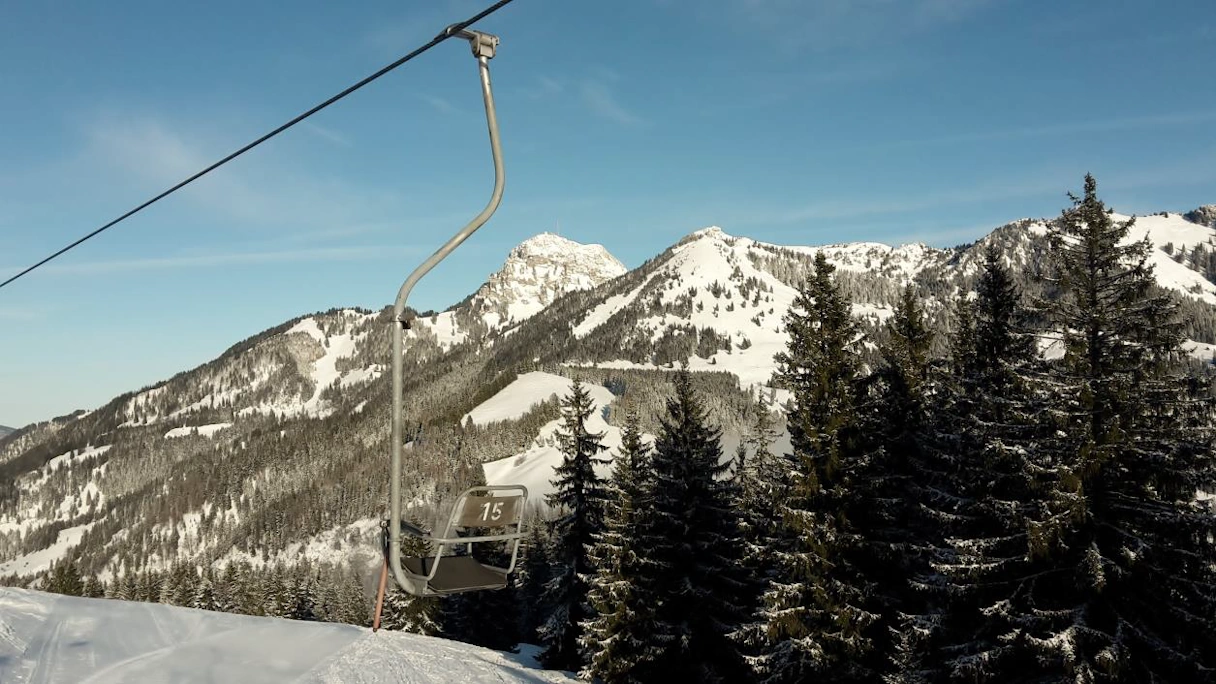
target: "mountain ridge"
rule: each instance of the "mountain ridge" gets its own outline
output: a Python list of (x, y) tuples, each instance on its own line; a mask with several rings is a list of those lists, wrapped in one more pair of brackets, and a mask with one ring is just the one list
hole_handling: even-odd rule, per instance
[[(154, 385), (120, 395), (99, 408), (26, 428), (0, 444), (0, 575), (32, 576), (66, 554), (81, 558), (85, 570), (115, 576), (124, 568), (161, 567), (181, 558), (200, 563), (269, 559), (374, 565), (388, 441), (388, 355), (391, 308), (376, 310), (345, 308), (299, 316), (235, 344), (219, 357)], [(738, 434), (759, 392), (783, 396), (771, 383), (772, 355), (786, 343), (782, 320), (817, 251), (827, 254), (873, 348), (905, 283), (914, 284), (936, 329), (948, 327), (954, 298), (973, 287), (984, 247), (993, 243), (1004, 253), (1020, 284), (1031, 292), (1045, 249), (1049, 219), (1021, 219), (998, 227), (974, 243), (953, 248), (865, 243), (820, 246), (776, 245), (729, 234), (717, 226), (695, 230), (633, 270), (626, 270), (602, 245), (582, 252), (544, 233), (520, 244), (479, 290), (448, 311), (418, 318), (406, 346), (405, 410), (411, 444), (406, 490), (424, 518), (469, 474), (488, 462), (521, 455), (544, 437), (543, 427), (556, 417), (556, 402), (547, 396), (509, 420), (461, 427), (464, 417), (524, 373), (541, 370), (615, 388), (622, 394), (603, 410), (609, 425), (629, 411), (656, 413), (665, 397), (664, 371), (687, 361), (726, 437)], [(1216, 230), (1172, 213), (1137, 218), (1136, 235), (1150, 238), (1162, 285), (1180, 293), (1196, 363), (1211, 361), (1216, 345), (1216, 289), (1211, 280)]]

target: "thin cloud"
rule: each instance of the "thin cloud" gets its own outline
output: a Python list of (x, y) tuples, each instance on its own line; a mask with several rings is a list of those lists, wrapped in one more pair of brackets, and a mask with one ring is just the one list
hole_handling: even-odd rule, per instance
[[(1080, 180), (1086, 169), (1069, 164), (1068, 168), (1054, 167), (1030, 171), (1021, 177), (1000, 179), (976, 185), (943, 192), (925, 193), (909, 197), (890, 197), (884, 198), (862, 197), (812, 203), (761, 214), (740, 215), (732, 223), (749, 223), (759, 225), (790, 225), (820, 221), (849, 221), (896, 215), (904, 218), (927, 212), (935, 212), (948, 208), (1036, 197), (1057, 199), (1062, 209), (1068, 191), (1077, 191)], [(1194, 158), (1159, 166), (1096, 172), (1102, 190), (1124, 192), (1153, 187), (1192, 185), (1216, 182), (1216, 171), (1210, 165), (1210, 155), (1201, 155)]]
[(1012, 139), (1020, 139), (1066, 135), (1152, 129), (1192, 125), (1216, 121), (1216, 111), (1167, 113), (1135, 117), (1128, 117), (1082, 122), (1073, 122), (965, 133), (912, 140), (892, 142), (881, 147), (903, 147), (940, 145)]
[[(382, 246), (351, 246), (255, 252), (236, 252), (143, 258), (85, 262), (48, 264), (39, 270), (47, 274), (78, 275), (94, 275), (140, 271), (192, 268), (212, 268), (222, 266), (262, 265), (278, 263), (325, 262), (337, 262), (359, 260), (397, 258), (422, 253), (418, 248), (386, 248)], [(17, 273), (18, 268), (0, 269), (0, 273)]]
[(532, 85), (518, 87), (518, 90), (522, 95), (531, 99), (540, 99), (553, 96), (560, 94), (564, 91), (564, 86), (562, 82), (556, 79), (546, 76), (535, 76), (535, 83)]
[(597, 81), (584, 81), (581, 86), (581, 93), (583, 102), (593, 113), (602, 118), (627, 126), (637, 126), (647, 123), (644, 119), (624, 107), (604, 83)]
[[(257, 159), (258, 170), (253, 171), (244, 160), (199, 180), (181, 192), (183, 197), (230, 218), (266, 225), (290, 225), (297, 229), (318, 228), (349, 223), (360, 218), (351, 216), (351, 207), (381, 207), (390, 199), (332, 178), (320, 178), (304, 175), (297, 168), (268, 166), (274, 162)], [(92, 167), (109, 167), (116, 174), (157, 189), (169, 186), (207, 166), (232, 149), (232, 144), (204, 143), (205, 136), (195, 133), (188, 136), (154, 117), (101, 115), (91, 120), (84, 130), (87, 142), (81, 161)]]
[(833, 220), (852, 219), (891, 214), (905, 214), (947, 207), (1063, 192), (1067, 188), (1052, 180), (1045, 180), (1040, 178), (1017, 182), (992, 183), (970, 188), (939, 193), (924, 194), (909, 198), (890, 198), (883, 200), (861, 197), (851, 200), (820, 202), (773, 213), (759, 218), (758, 222), (770, 224), (798, 223), (815, 220)]
[(419, 97), (430, 106), (442, 114), (457, 114), (461, 111), (447, 99), (437, 96), (426, 94), (420, 94)]
[(344, 147), (349, 147), (351, 143), (348, 137), (332, 129), (320, 125), (310, 121), (305, 121), (301, 125), (304, 130), (306, 130), (320, 138)]
[[(40, 310), (16, 308), (0, 307), (0, 320), (20, 322), (38, 320), (45, 318), (45, 312)], [(12, 273), (16, 273), (18, 269), (13, 269)]]
[(881, 41), (888, 42), (897, 37), (933, 31), (942, 26), (962, 22), (979, 13), (995, 0), (814, 0), (722, 0), (705, 3), (702, 9), (707, 14), (716, 10), (717, 15), (739, 26), (741, 30), (771, 32), (774, 41), (785, 49), (825, 51), (841, 48), (859, 48)]

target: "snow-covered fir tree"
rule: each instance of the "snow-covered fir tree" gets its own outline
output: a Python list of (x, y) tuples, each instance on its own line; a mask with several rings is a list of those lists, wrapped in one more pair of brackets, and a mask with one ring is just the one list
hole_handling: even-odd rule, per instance
[(606, 450), (602, 433), (592, 433), (587, 428), (587, 421), (596, 407), (585, 387), (577, 380), (561, 403), (563, 424), (557, 435), (564, 461), (554, 472), (555, 493), (546, 497), (546, 502), (560, 512), (553, 524), (554, 538), (553, 556), (554, 572), (545, 599), (552, 611), (540, 630), (545, 650), (540, 657), (546, 667), (577, 670), (584, 664), (580, 651), (579, 640), (582, 634), (582, 624), (595, 613), (588, 600), (588, 582), (595, 569), (589, 553), (596, 536), (603, 531), (608, 494), (606, 484), (595, 471), (595, 465), (608, 461), (599, 455)]
[(719, 429), (709, 426), (705, 408), (694, 394), (688, 370), (677, 371), (674, 382), (675, 396), (669, 399), (653, 451), (654, 494), (648, 517), (641, 522), (639, 552), (644, 555), (639, 582), (652, 589), (654, 598), (650, 654), (637, 666), (634, 676), (643, 681), (741, 682), (750, 679), (750, 670), (730, 635), (737, 630), (748, 615), (749, 580), (741, 562), (743, 547), (732, 481), (726, 477), (730, 464), (722, 460)]
[[(381, 618), (381, 628), (389, 630), (397, 630), (432, 636), (441, 634), (440, 601), (437, 597), (419, 597), (413, 596), (397, 587), (395, 582), (389, 582), (390, 586), (385, 595)], [(427, 539), (411, 535), (403, 535), (401, 542), (401, 556), (406, 557), (428, 557), (434, 554), (434, 547)], [(421, 527), (421, 521), (414, 519), (409, 522), (417, 527)]]
[(906, 284), (885, 329), (886, 339), (880, 346), (881, 364), (871, 377), (863, 414), (866, 453), (854, 492), (850, 517), (860, 538), (858, 559), (867, 585), (867, 604), (878, 619), (869, 633), (874, 647), (872, 665), (889, 684), (927, 681), (922, 658), (925, 643), (936, 632), (944, 610), (945, 589), (932, 564), (947, 555), (945, 530), (954, 521), (959, 502), (947, 493), (947, 486), (960, 461), (952, 444), (942, 444), (940, 412), (935, 410), (939, 400), (940, 370), (930, 357), (935, 337), (912, 284)]
[(867, 658), (873, 647), (866, 633), (877, 617), (864, 607), (865, 587), (860, 584), (850, 549), (857, 544), (845, 508), (850, 499), (858, 452), (857, 382), (860, 371), (858, 326), (851, 316), (850, 303), (833, 281), (834, 268), (817, 252), (813, 273), (809, 276), (784, 321), (789, 332), (788, 349), (777, 356), (779, 381), (794, 394), (786, 410), (794, 464), (789, 493), (778, 501), (781, 529), (776, 545), (776, 574), (765, 594), (763, 616), (768, 643), (756, 666), (764, 682), (840, 681), (875, 681)]
[(215, 611), (219, 610), (219, 602), (217, 599), (212, 572), (209, 567), (198, 583), (190, 604), (191, 607), (204, 610)]
[(549, 525), (537, 515), (525, 525), (529, 531), (520, 548), (519, 574), (520, 612), (520, 638), (527, 643), (534, 643), (538, 636), (538, 631), (549, 613), (549, 606), (545, 604), (546, 587), (552, 578), (553, 566), (550, 555)]
[(1017, 658), (1020, 639), (1015, 636), (1021, 613), (1031, 609), (1024, 590), (1045, 567), (1041, 559), (1030, 553), (1030, 522), (1043, 519), (1044, 469), (1036, 465), (1035, 454), (1050, 428), (1041, 421), (1049, 406), (1037, 378), (1043, 364), (1038, 357), (1028, 312), (997, 247), (988, 246), (973, 302), (960, 298), (957, 320), (950, 342), (952, 374), (938, 408), (942, 431), (950, 436), (942, 446), (959, 456), (955, 476), (940, 485), (940, 490), (957, 500), (956, 517), (945, 529), (951, 552), (934, 565), (943, 575), (950, 597), (941, 604), (945, 614), (932, 639), (921, 644), (923, 669), (932, 680), (981, 682), (1010, 680), (1017, 671), (1028, 671)]
[(1045, 306), (1055, 333), (1063, 340), (1064, 358), (1051, 366), (1050, 377), (1062, 439), (1055, 453), (1040, 454), (1040, 460), (1057, 471), (1051, 494), (1054, 515), (1032, 530), (1032, 551), (1048, 557), (1051, 569), (1032, 584), (1034, 612), (1017, 627), (1025, 634), (1028, 653), (1047, 675), (1079, 681), (1211, 681), (1216, 667), (1216, 582), (1212, 532), (1216, 525), (1211, 504), (1197, 499), (1197, 491), (1211, 491), (1216, 468), (1212, 447), (1210, 394), (1199, 397), (1179, 371), (1182, 338), (1175, 299), (1155, 287), (1147, 242), (1124, 243), (1132, 221), (1116, 222), (1097, 195), (1095, 179), (1086, 175), (1083, 193), (1061, 216), (1050, 235), (1052, 280), (1060, 295)]
[[(795, 469), (795, 462), (791, 454), (774, 454), (771, 447), (778, 435), (768, 398), (762, 395), (755, 407), (752, 421), (739, 445), (732, 467), (744, 549), (743, 563), (752, 579), (752, 605), (758, 607), (769, 584), (777, 578), (778, 549), (788, 548), (787, 535), (781, 523), (781, 510), (790, 492), (792, 481), (790, 475)], [(753, 662), (762, 657), (769, 644), (767, 619), (761, 611), (753, 610), (753, 616), (734, 635), (742, 650)]]
[(90, 575), (85, 579), (82, 592), (82, 596), (89, 598), (103, 598), (105, 595), (105, 583), (100, 581), (94, 576)]
[(626, 419), (609, 489), (610, 496), (604, 533), (598, 535), (591, 554), (597, 569), (590, 586), (589, 599), (597, 614), (584, 623), (584, 634), (581, 641), (588, 664), (582, 674), (610, 684), (644, 681), (642, 664), (657, 657), (652, 639), (655, 601), (654, 588), (642, 564), (647, 563), (640, 526), (653, 500), (654, 481), (649, 446), (644, 442), (636, 414), (630, 414)]

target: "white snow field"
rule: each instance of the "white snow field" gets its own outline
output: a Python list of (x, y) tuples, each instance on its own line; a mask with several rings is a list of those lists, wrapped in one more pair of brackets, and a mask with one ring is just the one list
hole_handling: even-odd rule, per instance
[[(559, 418), (544, 425), (530, 447), (525, 451), (510, 457), (482, 464), (487, 484), (522, 484), (527, 487), (530, 501), (543, 501), (545, 496), (556, 491), (551, 481), (555, 470), (562, 462), (563, 456), (558, 446), (556, 435), (563, 422)], [(513, 419), (524, 415), (531, 407), (555, 394), (560, 398), (570, 394), (572, 380), (561, 376), (543, 372), (531, 372), (522, 375), (469, 413), (475, 423)], [(607, 423), (603, 415), (603, 409), (614, 400), (614, 395), (601, 385), (584, 384), (595, 407), (586, 424), (589, 431), (604, 433), (603, 444), (610, 449), (601, 456), (613, 458), (621, 442), (621, 429)], [(612, 469), (607, 464), (595, 468), (600, 477), (609, 477)], [(645, 441), (652, 441), (652, 437), (643, 434)]]
[(0, 586), (0, 682), (7, 684), (234, 684), (254, 683), (345, 684), (527, 682), (577, 682), (565, 673), (539, 670), (530, 652), (516, 655), (436, 638), (350, 626), (235, 615), (161, 605), (102, 599), (84, 599)]

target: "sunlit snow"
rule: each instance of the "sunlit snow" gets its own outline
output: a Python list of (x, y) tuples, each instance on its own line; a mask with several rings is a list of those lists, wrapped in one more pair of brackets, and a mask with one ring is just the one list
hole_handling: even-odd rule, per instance
[[(559, 418), (544, 425), (530, 447), (517, 455), (483, 464), (484, 473), (488, 484), (522, 484), (528, 488), (529, 498), (535, 501), (543, 501), (543, 497), (556, 491), (551, 481), (554, 469), (560, 465), (563, 459), (556, 436), (562, 422)], [(525, 413), (529, 407), (545, 400), (554, 394), (563, 397), (569, 394), (572, 384), (570, 379), (547, 373), (535, 372), (522, 375), (515, 381), (470, 412), (476, 422), (517, 418)], [(602, 386), (587, 384), (586, 388), (595, 406), (586, 424), (588, 431), (605, 433), (602, 443), (611, 450), (603, 455), (610, 458), (622, 442), (620, 428), (607, 424), (602, 410), (613, 401), (614, 395)], [(609, 477), (611, 466), (601, 466), (596, 470), (601, 477)]]
[(171, 606), (102, 599), (84, 599), (10, 588), (0, 588), (0, 681), (9, 684), (89, 683), (94, 684), (243, 684), (247, 683), (346, 684), (419, 684), (505, 682), (574, 682), (566, 674), (538, 669), (531, 648), (520, 654), (505, 653), (436, 638), (343, 625), (226, 614)]
[(232, 426), (230, 422), (211, 424), (196, 426), (183, 426), (169, 430), (164, 436), (166, 439), (191, 436), (193, 435), (205, 437), (211, 437), (218, 432)]
[[(0, 576), (7, 575), (32, 575), (44, 572), (50, 568), (52, 564), (62, 558), (68, 551), (79, 543), (84, 534), (96, 523), (86, 524), (68, 528), (58, 532), (57, 540), (47, 548), (0, 563)], [(0, 678), (0, 682), (7, 681)]]

